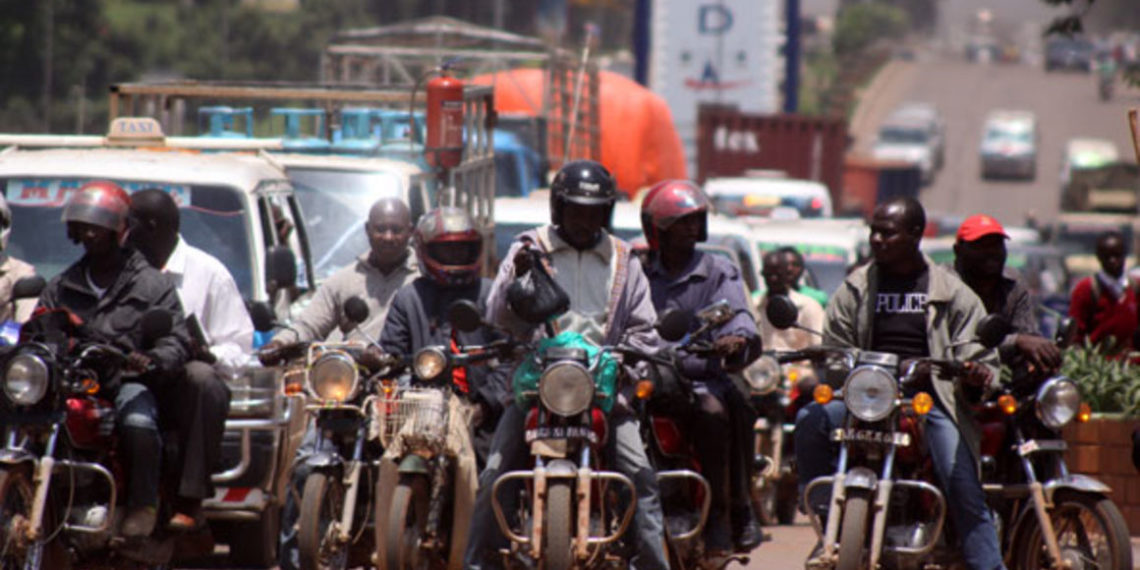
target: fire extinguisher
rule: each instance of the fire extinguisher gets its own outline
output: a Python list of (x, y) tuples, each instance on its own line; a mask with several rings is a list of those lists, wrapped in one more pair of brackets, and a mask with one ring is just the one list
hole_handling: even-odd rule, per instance
[(448, 75), (446, 69), (441, 69), (440, 75), (427, 83), (427, 108), (426, 161), (434, 168), (450, 169), (459, 165), (462, 159), (463, 147), (464, 99), (463, 82)]

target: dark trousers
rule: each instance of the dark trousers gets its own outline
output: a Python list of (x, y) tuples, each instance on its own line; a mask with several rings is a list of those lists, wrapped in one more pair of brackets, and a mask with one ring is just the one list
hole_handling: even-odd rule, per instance
[(732, 549), (730, 530), (738, 531), (753, 517), (750, 493), (752, 458), (754, 451), (754, 434), (755, 412), (743, 394), (728, 381), (696, 382), (695, 387), (699, 407), (690, 420), (691, 432), (697, 439), (695, 447), (703, 474), (709, 482), (712, 492), (709, 517), (705, 533), (709, 548)]
[(160, 400), (161, 411), (165, 422), (175, 429), (178, 445), (176, 494), (179, 498), (199, 500), (212, 496), (214, 489), (210, 476), (220, 463), (221, 445), (230, 403), (230, 391), (224, 380), (211, 365), (198, 361), (192, 361), (186, 364), (184, 378), (161, 391)]
[(143, 384), (135, 382), (127, 382), (118, 387), (111, 396), (114, 403), (117, 421), (118, 443), (127, 473), (127, 504), (129, 508), (156, 507), (158, 499), (158, 490), (162, 444), (158, 426), (159, 409), (153, 392)]

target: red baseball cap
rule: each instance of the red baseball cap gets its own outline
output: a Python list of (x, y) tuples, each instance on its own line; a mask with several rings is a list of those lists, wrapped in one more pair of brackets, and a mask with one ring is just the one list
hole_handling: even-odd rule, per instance
[(960, 226), (957, 232), (957, 240), (961, 241), (970, 242), (977, 240), (990, 235), (1000, 235), (1008, 239), (1008, 236), (999, 222), (992, 217), (984, 214), (975, 214), (965, 219)]

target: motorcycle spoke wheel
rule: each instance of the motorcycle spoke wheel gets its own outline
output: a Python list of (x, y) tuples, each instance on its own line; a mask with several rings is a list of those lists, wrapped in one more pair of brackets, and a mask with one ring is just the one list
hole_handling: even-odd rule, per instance
[(566, 480), (555, 480), (548, 483), (546, 502), (546, 516), (544, 522), (545, 537), (543, 543), (543, 556), (545, 560), (544, 570), (567, 570), (573, 566), (575, 559), (572, 551), (574, 531), (572, 526), (574, 521), (572, 502), (574, 495), (570, 482)]
[(23, 471), (5, 469), (0, 471), (0, 570), (24, 570), (26, 562), (35, 560), (38, 548), (27, 540), (26, 535), (30, 523), (29, 519), (34, 495), (34, 488)]
[(838, 558), (837, 570), (855, 570), (863, 568), (864, 547), (867, 537), (869, 502), (869, 497), (865, 494), (850, 492), (844, 504)]
[(299, 524), (298, 545), (302, 570), (339, 570), (347, 567), (348, 545), (339, 543), (336, 539), (339, 523), (344, 506), (344, 490), (340, 479), (334, 475), (322, 473), (313, 473), (306, 480), (303, 493)]
[[(1069, 563), (1072, 570), (1124, 570), (1132, 568), (1131, 544), (1126, 524), (1118, 509), (1109, 499), (1095, 496), (1071, 494), (1055, 500), (1055, 506), (1050, 513), (1062, 558)], [(1028, 533), (1021, 560), (1017, 567), (1025, 569), (1049, 567), (1050, 558), (1038, 524), (1034, 522)]]
[(387, 537), (385, 541), (387, 570), (419, 569), (426, 569), (430, 567), (428, 553), (424, 551), (430, 497), (428, 481), (425, 477), (417, 476), (403, 479), (396, 488), (392, 498), (387, 527)]

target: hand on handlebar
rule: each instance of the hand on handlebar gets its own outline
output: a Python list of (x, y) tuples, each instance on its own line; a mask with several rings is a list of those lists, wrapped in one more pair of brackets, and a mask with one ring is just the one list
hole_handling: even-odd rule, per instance
[(1062, 359), (1061, 351), (1054, 342), (1039, 336), (1026, 334), (1017, 334), (1015, 342), (1015, 346), (1025, 357), (1028, 362), (1029, 372), (1041, 372), (1049, 375), (1059, 369)]
[(974, 362), (966, 362), (962, 364), (962, 382), (967, 386), (978, 388), (983, 388), (988, 387), (993, 380), (993, 375), (990, 369), (984, 365)]
[(126, 363), (126, 367), (128, 371), (142, 374), (148, 372), (154, 364), (153, 359), (149, 356), (141, 352), (133, 351), (127, 355)]
[(737, 335), (727, 335), (718, 338), (713, 342), (713, 347), (718, 354), (723, 357), (727, 357), (735, 354), (743, 350), (747, 342), (745, 338)]
[(257, 355), (259, 360), (263, 366), (275, 366), (287, 359), (287, 353), (293, 346), (278, 340), (272, 340), (266, 344), (258, 351)]

